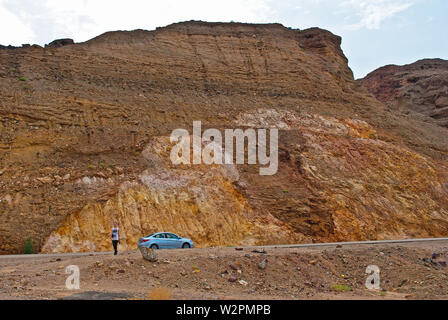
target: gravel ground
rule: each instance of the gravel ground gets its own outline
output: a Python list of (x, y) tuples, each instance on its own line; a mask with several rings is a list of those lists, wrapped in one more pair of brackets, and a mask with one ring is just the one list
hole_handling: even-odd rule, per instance
[[(158, 262), (150, 262), (143, 259), (139, 251), (125, 252), (115, 256), (111, 254), (63, 255), (40, 255), (29, 257), (0, 257), (0, 299), (160, 299), (164, 298), (179, 299), (448, 299), (448, 240), (442, 242), (369, 245), (352, 245), (306, 248), (218, 248), (171, 250), (158, 250)], [(367, 277), (366, 268), (370, 265), (377, 265), (380, 269), (380, 291), (368, 290), (365, 285)], [(64, 272), (68, 265), (77, 265), (80, 270), (80, 290), (68, 290), (65, 285), (68, 275)]]

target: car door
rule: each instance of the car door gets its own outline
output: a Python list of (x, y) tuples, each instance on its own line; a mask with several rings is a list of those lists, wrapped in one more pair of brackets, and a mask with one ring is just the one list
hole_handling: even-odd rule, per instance
[(167, 247), (170, 248), (178, 248), (178, 241), (177, 237), (173, 234), (169, 233), (165, 233), (165, 235), (166, 239), (165, 239)]
[(154, 242), (158, 245), (159, 249), (163, 249), (167, 248), (167, 242), (166, 244), (165, 234), (161, 233), (156, 235), (153, 237), (157, 240)]
[(182, 248), (182, 246), (183, 242), (181, 240), (182, 238), (174, 234), (171, 234), (174, 240), (175, 246), (177, 248)]

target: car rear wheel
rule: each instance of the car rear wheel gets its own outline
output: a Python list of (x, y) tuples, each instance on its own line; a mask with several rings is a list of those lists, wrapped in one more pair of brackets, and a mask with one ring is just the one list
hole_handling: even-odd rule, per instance
[(149, 247), (152, 249), (159, 249), (159, 248), (157, 244), (153, 244)]
[(190, 248), (191, 247), (190, 244), (186, 243), (185, 242), (182, 246), (182, 248)]

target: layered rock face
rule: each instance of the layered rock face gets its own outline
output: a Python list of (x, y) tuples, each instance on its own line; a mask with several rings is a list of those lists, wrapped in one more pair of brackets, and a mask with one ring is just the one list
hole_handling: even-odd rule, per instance
[[(111, 250), (109, 234), (113, 221), (119, 222), (122, 238), (122, 249), (135, 249), (138, 238), (156, 231), (172, 231), (191, 238), (199, 246), (280, 243), (438, 236), (448, 234), (448, 146), (446, 129), (413, 114), (406, 115), (387, 108), (355, 81), (340, 48), (340, 38), (321, 29), (295, 30), (276, 24), (261, 25), (185, 22), (152, 31), (110, 32), (84, 43), (44, 48), (34, 47), (0, 50), (0, 200), (0, 253), (21, 253), (27, 237), (32, 239), (37, 250), (44, 252)], [(192, 122), (201, 120), (204, 128), (279, 128), (279, 163), (277, 175), (261, 177), (258, 165), (173, 165), (170, 160), (170, 133), (178, 127), (192, 131)]]
[(401, 66), (390, 65), (375, 70), (360, 81), (368, 90), (372, 94), (391, 108), (405, 112), (417, 112), (433, 119), (441, 126), (448, 127), (448, 61), (439, 59), (424, 59), (409, 65)]

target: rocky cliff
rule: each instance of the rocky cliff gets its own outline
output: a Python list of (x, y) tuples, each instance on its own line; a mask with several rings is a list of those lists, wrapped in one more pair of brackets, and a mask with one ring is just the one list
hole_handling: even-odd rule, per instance
[(393, 109), (407, 113), (412, 112), (420, 113), (426, 117), (434, 119), (436, 123), (444, 127), (448, 127), (448, 61), (439, 59), (424, 59), (408, 65), (402, 66), (389, 65), (378, 69), (369, 74), (363, 79), (359, 81), (377, 98)]
[[(22, 253), (26, 237), (32, 239), (36, 249), (45, 252), (110, 250), (109, 235), (112, 222), (117, 220), (121, 228), (123, 248), (134, 249), (138, 237), (160, 230), (176, 232), (193, 239), (198, 246), (399, 238), (448, 235), (448, 153), (447, 130), (414, 114), (404, 115), (383, 105), (354, 80), (340, 45), (341, 39), (327, 31), (318, 29), (296, 30), (277, 24), (204, 23), (191, 21), (172, 25), (152, 31), (109, 32), (84, 43), (0, 50), (0, 253)], [(279, 129), (279, 169), (275, 176), (260, 176), (257, 165), (214, 165), (174, 166), (169, 159), (171, 130), (178, 128), (190, 129), (194, 120), (201, 120), (204, 128), (256, 128), (275, 127)]]

